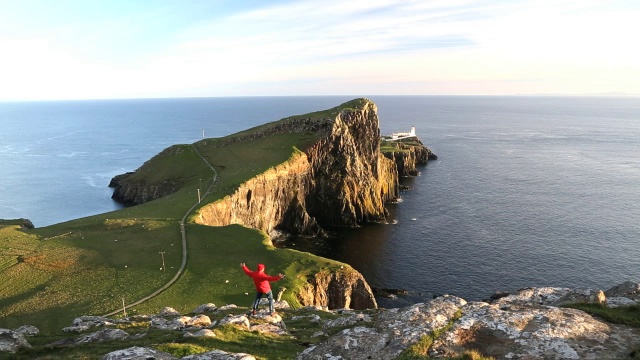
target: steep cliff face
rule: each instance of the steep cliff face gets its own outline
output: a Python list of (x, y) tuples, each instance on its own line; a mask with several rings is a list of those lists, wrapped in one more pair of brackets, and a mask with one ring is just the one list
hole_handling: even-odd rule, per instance
[[(241, 184), (231, 195), (201, 207), (192, 215), (191, 220), (202, 225), (219, 226), (238, 224), (264, 231), (270, 234), (281, 231), (293, 234), (322, 235), (325, 229), (333, 227), (353, 227), (366, 222), (383, 222), (387, 213), (384, 203), (398, 197), (398, 170), (395, 162), (380, 153), (380, 133), (376, 105), (365, 98), (344, 104), (330, 116), (320, 119), (308, 117), (292, 117), (271, 125), (243, 132), (215, 142), (215, 147), (246, 142), (249, 147), (252, 140), (274, 134), (313, 134), (318, 140), (304, 149), (293, 154), (289, 160), (253, 177)], [(360, 273), (352, 271), (316, 275), (299, 295), (302, 303), (327, 306), (331, 308), (371, 308), (377, 306), (372, 291)], [(139, 204), (174, 192), (180, 188), (180, 179), (163, 179), (150, 184), (138, 172), (117, 177), (111, 182), (116, 188), (113, 197), (127, 204)], [(172, 155), (170, 147), (157, 156)], [(415, 159), (421, 156), (416, 152)]]
[(128, 173), (126, 174), (118, 175), (111, 180), (109, 187), (115, 188), (111, 198), (125, 205), (137, 205), (163, 197), (173, 193), (180, 189), (181, 183), (170, 179), (159, 184), (148, 184), (141, 182), (129, 181), (129, 176), (135, 173)]
[(345, 308), (356, 309), (366, 309), (377, 308), (377, 304), (371, 289), (361, 274), (355, 270), (351, 270), (331, 273), (328, 272), (318, 273), (312, 278), (308, 280), (308, 285), (297, 294), (299, 302), (304, 305), (326, 306), (330, 309), (341, 309)]
[(144, 176), (140, 176), (141, 169), (143, 169), (154, 160), (174, 157), (184, 152), (184, 147), (174, 145), (164, 150), (142, 165), (138, 170), (115, 176), (110, 182), (109, 187), (115, 188), (111, 198), (126, 205), (137, 205), (169, 195), (179, 190), (184, 185), (184, 179), (178, 178), (168, 178), (157, 181), (150, 181)]
[(307, 156), (303, 152), (298, 152), (288, 161), (254, 177), (240, 186), (235, 193), (200, 209), (194, 218), (197, 223), (213, 226), (222, 226), (230, 224), (239, 224), (269, 232), (277, 228), (289, 232), (316, 235), (322, 232), (314, 218), (310, 216), (305, 207), (305, 199), (310, 176)]
[(386, 213), (384, 202), (398, 197), (397, 188), (398, 178), (395, 164), (381, 155), (379, 149), (380, 136), (376, 105), (368, 101), (359, 109), (345, 109), (336, 118), (331, 133), (312, 147), (308, 153), (311, 175), (307, 199), (307, 207), (320, 224), (327, 226), (354, 226), (360, 223), (385, 220)]
[[(367, 222), (385, 220), (386, 210), (383, 203), (398, 197), (398, 175), (395, 163), (379, 153), (379, 131), (376, 105), (364, 99), (358, 109), (343, 109), (334, 120), (324, 127), (320, 140), (304, 152), (297, 153), (288, 161), (257, 176), (242, 184), (235, 193), (200, 209), (194, 217), (195, 221), (202, 224), (218, 226), (230, 224), (239, 224), (260, 229), (268, 233), (278, 230), (299, 234), (314, 235), (322, 233), (322, 228), (346, 226), (350, 227)], [(296, 131), (297, 127), (286, 127), (283, 131)]]
[(428, 148), (424, 146), (420, 140), (413, 139), (410, 144), (401, 143), (397, 143), (395, 151), (384, 151), (382, 155), (394, 161), (397, 167), (399, 176), (404, 177), (416, 176), (419, 172), (417, 168), (418, 165), (425, 165), (430, 160), (436, 160), (437, 156)]

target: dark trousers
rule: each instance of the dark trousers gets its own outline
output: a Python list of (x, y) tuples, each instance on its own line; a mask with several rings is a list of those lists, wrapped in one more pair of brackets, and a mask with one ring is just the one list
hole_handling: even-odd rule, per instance
[(253, 307), (252, 307), (254, 311), (257, 311), (261, 299), (263, 295), (266, 295), (269, 301), (269, 305), (270, 311), (272, 314), (274, 311), (274, 304), (272, 291), (270, 291), (266, 293), (257, 292), (256, 297), (253, 303)]

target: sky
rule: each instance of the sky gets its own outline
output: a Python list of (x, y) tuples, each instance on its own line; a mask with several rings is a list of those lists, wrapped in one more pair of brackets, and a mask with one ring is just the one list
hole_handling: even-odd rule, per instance
[(300, 1), (184, 0), (108, 0), (0, 0), (0, 100), (27, 100), (306, 95), (503, 95), (526, 94), (640, 94), (640, 1), (572, 0), (304, 0)]

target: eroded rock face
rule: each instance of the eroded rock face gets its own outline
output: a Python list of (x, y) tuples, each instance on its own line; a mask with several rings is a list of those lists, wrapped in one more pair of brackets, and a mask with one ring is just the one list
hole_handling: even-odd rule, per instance
[(300, 152), (287, 162), (286, 162), (257, 175), (239, 186), (235, 193), (220, 200), (202, 207), (195, 216), (195, 222), (212, 226), (223, 226), (231, 224), (238, 224), (259, 229), (269, 233), (278, 227), (289, 232), (315, 235), (321, 232), (320, 228), (314, 219), (309, 215), (305, 206), (305, 183), (310, 175), (308, 173), (309, 165), (306, 155)]
[[(184, 184), (187, 179), (179, 178), (173, 178), (163, 179), (157, 183), (148, 183), (146, 179), (140, 178), (138, 175), (139, 168), (136, 172), (130, 172), (115, 176), (110, 182), (109, 187), (115, 188), (111, 198), (126, 205), (137, 205), (169, 195), (180, 189)], [(179, 145), (175, 145), (165, 149), (141, 166), (141, 168), (150, 162), (155, 159), (166, 157), (177, 157), (186, 151), (195, 151), (189, 146)]]
[(75, 340), (75, 344), (79, 344), (95, 342), (100, 342), (118, 340), (127, 340), (130, 336), (126, 331), (119, 329), (109, 329), (103, 329), (96, 332), (84, 335), (79, 337)]
[(416, 342), (421, 336), (426, 335), (434, 330), (444, 326), (456, 316), (462, 306), (467, 303), (463, 299), (452, 296), (443, 296), (425, 304), (417, 304), (403, 309), (381, 310), (377, 323), (372, 325), (363, 325), (352, 328), (346, 329), (319, 345), (310, 347), (298, 356), (298, 360), (348, 359), (358, 360), (363, 359), (394, 359), (411, 344)]
[(351, 308), (352, 309), (362, 309), (377, 308), (377, 303), (371, 289), (368, 284), (360, 273), (352, 269), (343, 269), (345, 270), (332, 273), (326, 272), (316, 274), (314, 277), (308, 280), (308, 285), (297, 294), (300, 302), (304, 305), (310, 305), (335, 309)]
[(9, 352), (14, 353), (22, 348), (30, 348), (31, 346), (22, 334), (12, 330), (8, 329), (0, 329), (0, 353), (5, 352)]
[(191, 355), (181, 358), (183, 360), (255, 360), (254, 356), (244, 353), (231, 353), (219, 350), (216, 350), (208, 352), (194, 355)]
[(173, 360), (177, 358), (172, 355), (168, 353), (162, 352), (154, 349), (142, 347), (130, 347), (130, 348), (114, 351), (107, 354), (101, 359), (106, 360), (144, 360), (148, 359), (163, 360)]
[(543, 305), (558, 306), (571, 303), (588, 303), (605, 304), (606, 300), (605, 294), (602, 290), (586, 289), (576, 289), (553, 287), (542, 287), (538, 288), (528, 288), (519, 290), (516, 294), (509, 295), (494, 301), (498, 304), (530, 304)]
[(211, 303), (206, 303), (208, 304), (203, 304), (192, 311), (194, 312), (192, 313), (199, 314), (207, 312), (213, 312), (217, 310), (217, 308), (215, 304)]
[(475, 349), (486, 355), (501, 359), (616, 359), (625, 358), (632, 350), (632, 344), (637, 344), (640, 339), (638, 331), (604, 323), (579, 310), (534, 304), (501, 302), (500, 304), (490, 304), (482, 302), (474, 302), (462, 308), (463, 315), (445, 334), (435, 341), (430, 351), (430, 356), (453, 356), (467, 350)]
[[(234, 194), (201, 208), (195, 217), (196, 222), (208, 225), (219, 226), (231, 224), (239, 224), (263, 230), (268, 233), (278, 230), (296, 234), (315, 235), (322, 234), (323, 228), (339, 226), (355, 226), (360, 223), (385, 220), (386, 212), (384, 203), (398, 196), (397, 188), (398, 178), (395, 163), (379, 153), (379, 131), (376, 105), (365, 99), (358, 109), (343, 109), (334, 120), (328, 118), (321, 128), (322, 138), (305, 152), (298, 153), (288, 161), (264, 172), (242, 184)], [(308, 131), (309, 126), (299, 127), (284, 127), (283, 131)]]
[(25, 336), (35, 336), (39, 334), (40, 332), (38, 328), (34, 326), (30, 325), (23, 325), (16, 329), (15, 332), (19, 333)]
[(242, 328), (249, 330), (251, 327), (249, 320), (246, 316), (242, 315), (228, 315), (228, 316), (220, 320), (219, 325), (229, 324), (234, 325), (240, 326)]
[(306, 206), (310, 215), (322, 226), (354, 226), (360, 223), (385, 220), (386, 215), (385, 202), (398, 197), (398, 176), (395, 163), (382, 155), (379, 150), (380, 133), (376, 105), (367, 100), (357, 109), (346, 109), (340, 112), (334, 121), (331, 132), (307, 151), (311, 171), (314, 176), (310, 179), (309, 188), (306, 197)]
[(95, 327), (103, 327), (109, 325), (113, 325), (114, 323), (112, 319), (107, 318), (99, 316), (81, 316), (76, 318), (72, 321), (72, 325), (63, 329), (64, 332), (75, 332), (77, 333), (85, 331)]
[(411, 140), (417, 144), (414, 145), (397, 144), (399, 150), (395, 151), (387, 151), (383, 152), (384, 156), (394, 161), (397, 167), (397, 170), (400, 177), (409, 177), (419, 175), (418, 165), (425, 165), (430, 160), (436, 160), (437, 156), (429, 149), (422, 144), (418, 139)]

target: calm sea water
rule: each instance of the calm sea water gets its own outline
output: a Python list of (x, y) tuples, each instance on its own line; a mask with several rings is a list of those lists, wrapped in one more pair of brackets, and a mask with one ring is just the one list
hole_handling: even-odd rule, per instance
[[(496, 291), (530, 286), (607, 287), (629, 279), (640, 280), (640, 98), (560, 97), (464, 97), (432, 96), (400, 97), (370, 96), (378, 105), (382, 132), (407, 131), (414, 124), (420, 137), (440, 158), (422, 169), (421, 176), (404, 180), (411, 189), (403, 193), (403, 202), (390, 206), (392, 224), (367, 226), (339, 234), (339, 238), (327, 241), (297, 239), (287, 244), (350, 263), (363, 273), (372, 286), (411, 290), (413, 295), (401, 300), (412, 301), (448, 292), (469, 299), (481, 299)], [(277, 97), (273, 98), (227, 98), (14, 103), (0, 103), (0, 218), (29, 217), (38, 227), (117, 209), (107, 185), (113, 175), (133, 170), (168, 145), (200, 140), (203, 128), (207, 137), (222, 136), (286, 116), (332, 107), (352, 97)]]

